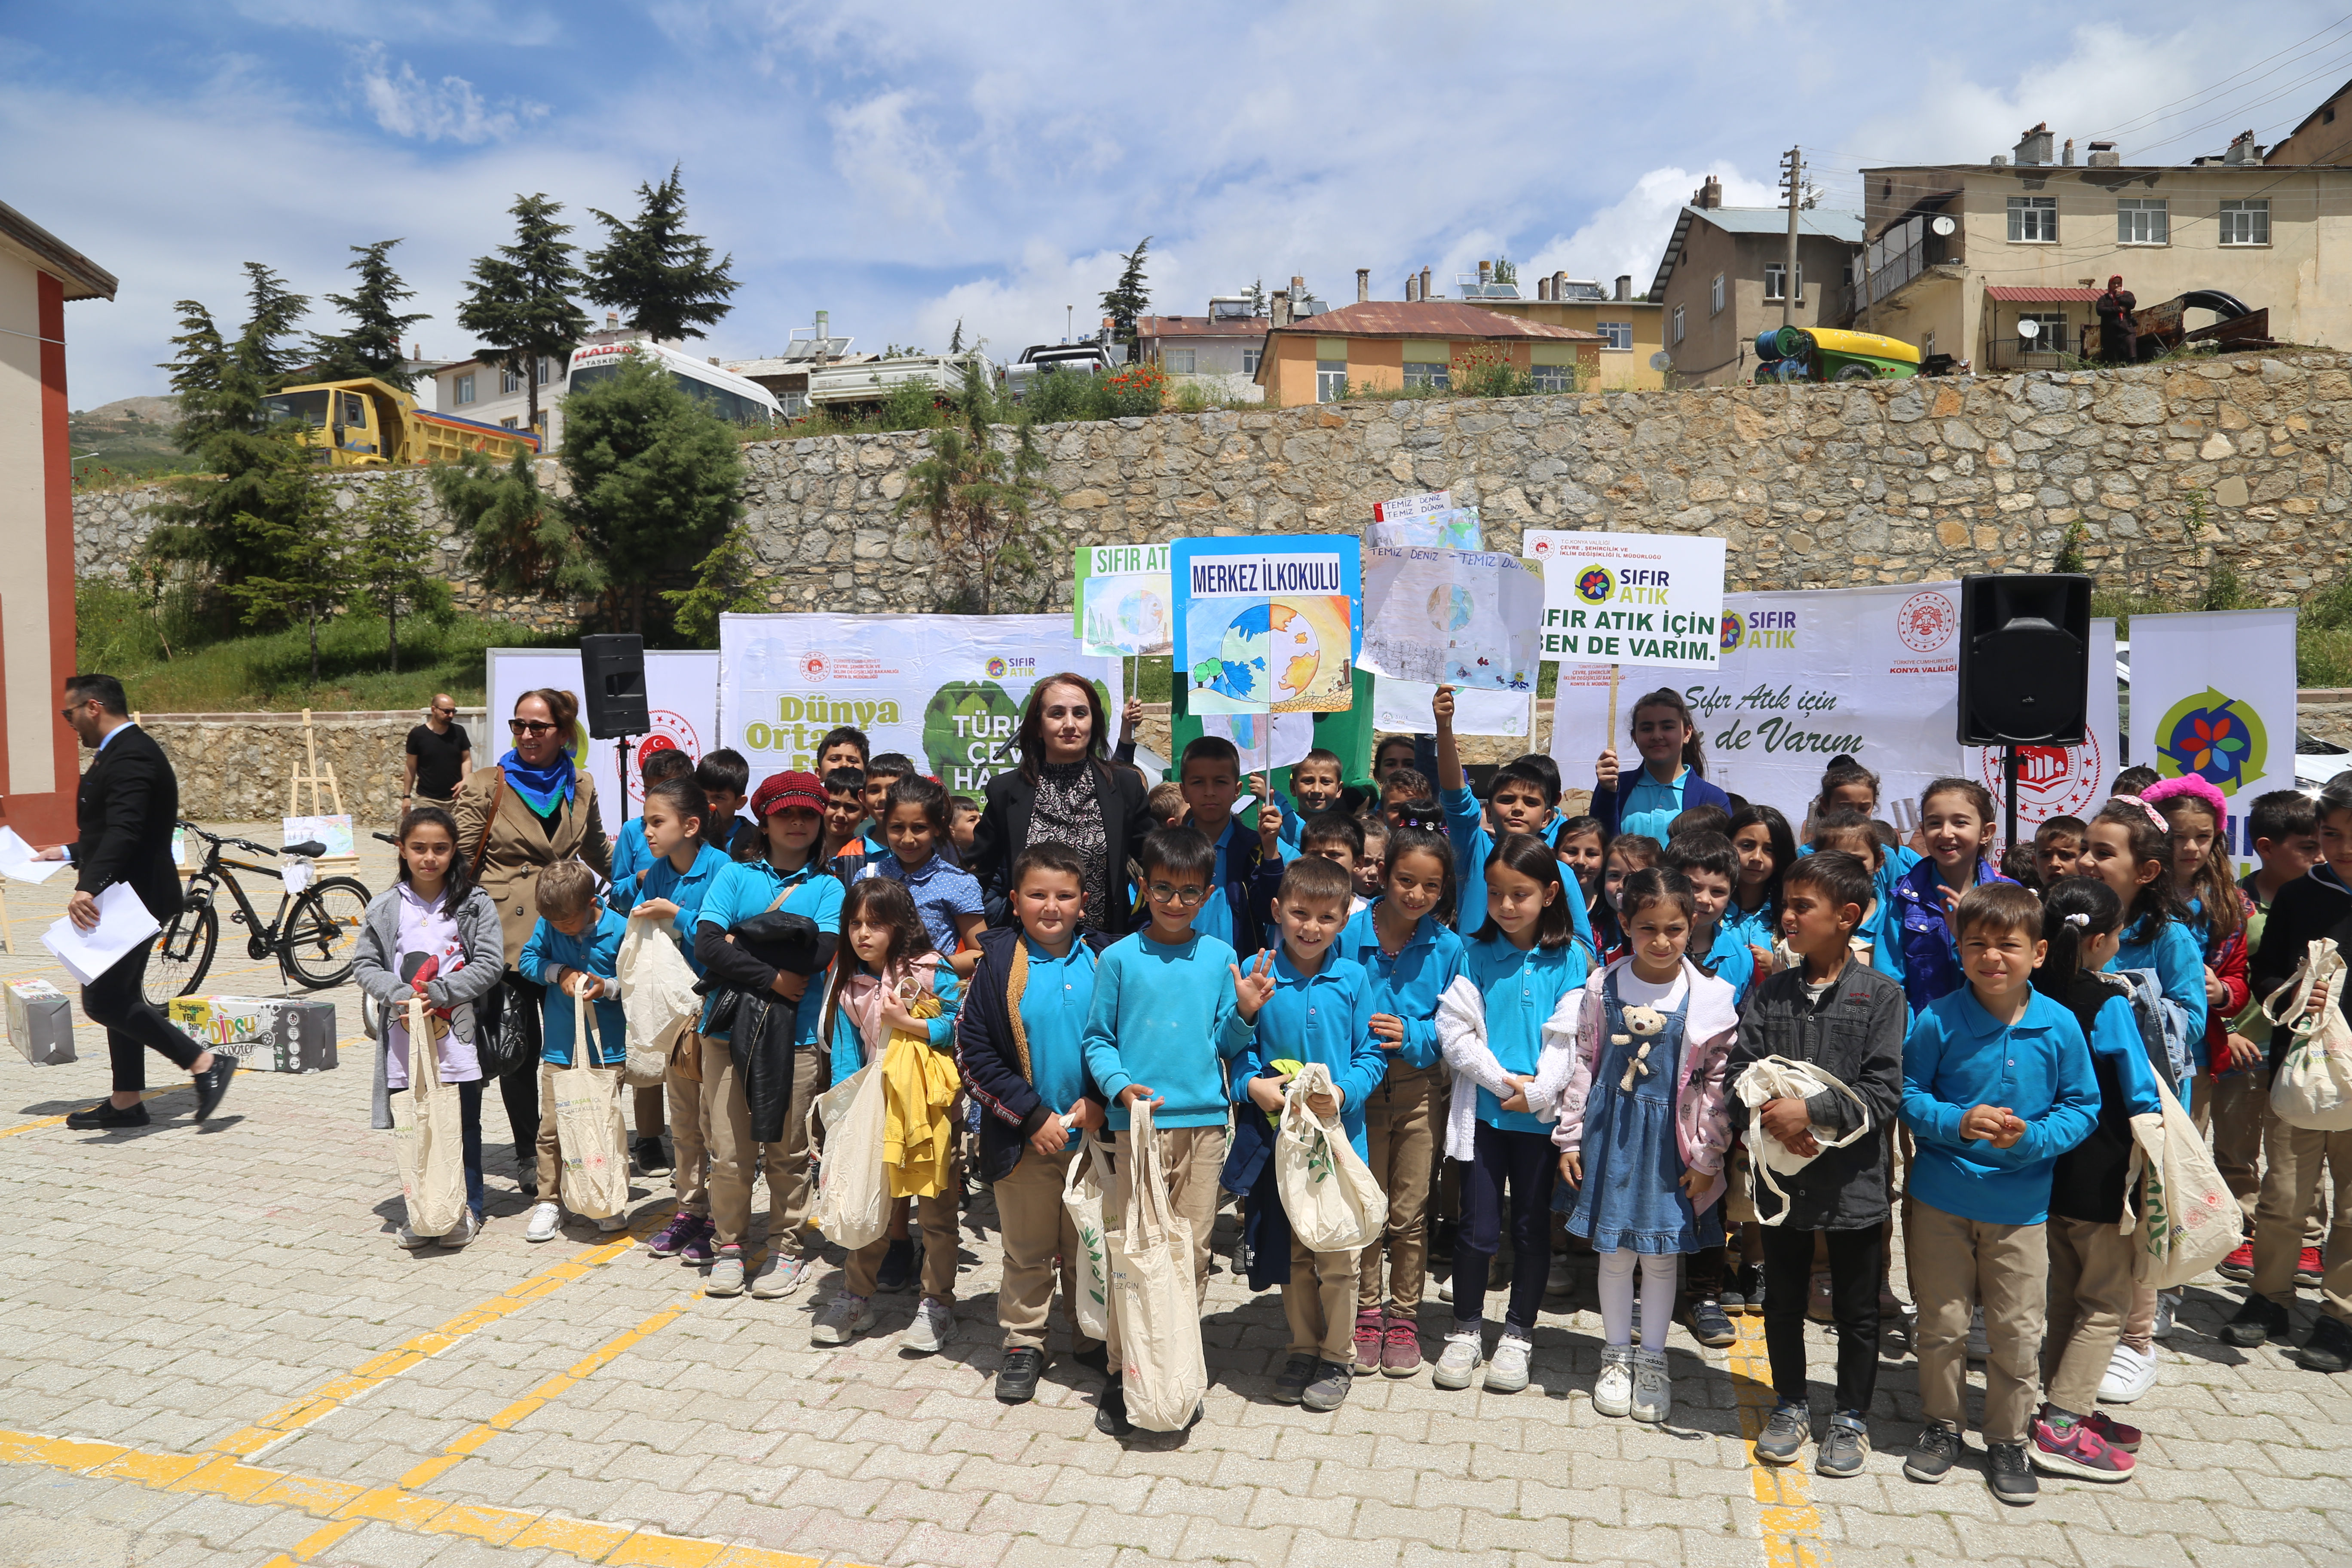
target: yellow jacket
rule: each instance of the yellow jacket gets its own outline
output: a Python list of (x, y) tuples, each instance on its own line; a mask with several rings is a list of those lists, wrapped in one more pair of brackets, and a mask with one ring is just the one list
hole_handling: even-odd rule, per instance
[[(894, 1029), (881, 1061), (885, 1097), (884, 1160), (891, 1198), (932, 1196), (947, 1190), (951, 1175), (954, 1129), (951, 1111), (961, 1089), (960, 1076), (951, 1056), (933, 1048), (926, 1036)], [(908, 1010), (919, 1018), (936, 1016), (941, 1008), (937, 996), (925, 996), (912, 1004)]]

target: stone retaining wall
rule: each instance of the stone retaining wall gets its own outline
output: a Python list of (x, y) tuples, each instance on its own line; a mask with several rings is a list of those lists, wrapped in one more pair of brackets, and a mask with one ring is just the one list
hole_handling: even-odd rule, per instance
[[(141, 722), (163, 748), (178, 777), (181, 816), (203, 823), (268, 821), (288, 814), (289, 784), (297, 765), (307, 759), (300, 713), (219, 713), (215, 714), (142, 714)], [(311, 716), (320, 774), (331, 766), (346, 809), (354, 816), (355, 831), (388, 830), (398, 814), (406, 734), (422, 718), (415, 711), (315, 713)], [(477, 742), (476, 763), (488, 763), (497, 753), (485, 749), (484, 710), (461, 708), (457, 721)]]

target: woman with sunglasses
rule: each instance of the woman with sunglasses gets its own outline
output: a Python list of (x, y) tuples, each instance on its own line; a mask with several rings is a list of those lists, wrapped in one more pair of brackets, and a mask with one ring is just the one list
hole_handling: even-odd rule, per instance
[(527, 1195), (536, 1195), (533, 1172), (539, 1124), (538, 1079), (541, 987), (516, 973), (516, 963), (539, 918), (534, 888), (541, 870), (562, 860), (581, 859), (602, 877), (609, 875), (611, 845), (599, 816), (593, 779), (577, 766), (567, 746), (576, 732), (579, 700), (570, 691), (535, 688), (518, 700), (509, 726), (513, 746), (494, 765), (474, 771), (458, 788), (456, 807), (459, 855), (474, 868), (473, 879), (497, 903), (504, 938), (507, 974), (499, 991), (492, 992), (479, 1034), (505, 1048), (485, 1051), (497, 1073), (517, 1153), (517, 1184)]

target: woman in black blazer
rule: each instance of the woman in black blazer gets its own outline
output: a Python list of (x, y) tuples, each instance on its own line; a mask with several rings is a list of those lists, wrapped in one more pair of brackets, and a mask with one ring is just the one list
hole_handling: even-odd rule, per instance
[(1108, 760), (1108, 721), (1095, 685), (1080, 675), (1067, 673), (1044, 678), (1032, 689), (1016, 737), (1022, 764), (989, 781), (982, 818), (974, 832), (971, 868), (982, 884), (988, 924), (1011, 925), (1007, 886), (1011, 865), (1030, 842), (1060, 842), (1077, 851), (1085, 864), (1086, 928), (1124, 935), (1133, 906), (1127, 862), (1153, 824), (1148, 811), (1148, 787), (1139, 773), (1113, 766)]

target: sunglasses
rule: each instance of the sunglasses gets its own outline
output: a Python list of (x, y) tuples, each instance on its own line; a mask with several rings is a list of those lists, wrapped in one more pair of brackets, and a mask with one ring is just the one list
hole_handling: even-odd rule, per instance
[(518, 719), (509, 721), (510, 731), (517, 734), (536, 734), (551, 733), (559, 727), (551, 721), (525, 721)]

